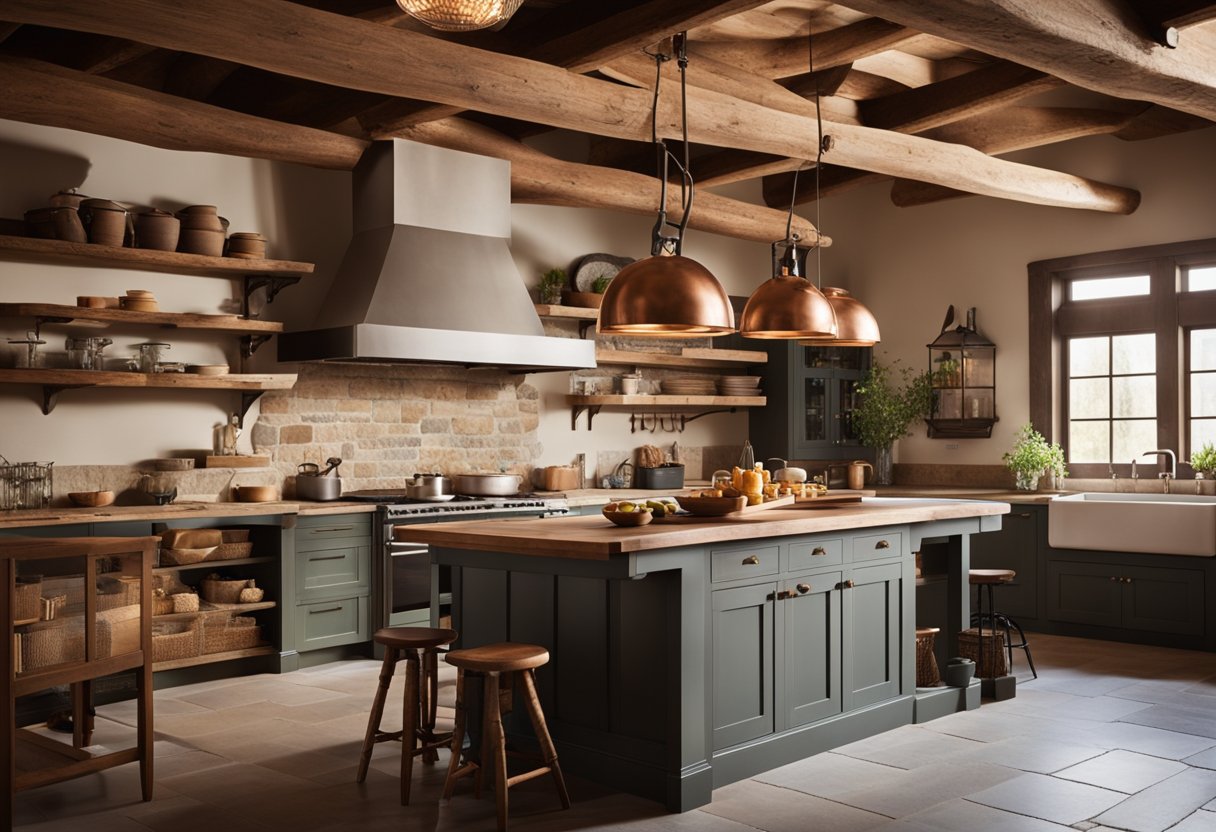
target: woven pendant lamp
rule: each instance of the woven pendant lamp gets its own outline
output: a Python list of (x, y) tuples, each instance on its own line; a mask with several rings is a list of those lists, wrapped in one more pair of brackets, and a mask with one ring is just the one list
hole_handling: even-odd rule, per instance
[(491, 27), (509, 19), (522, 5), (523, 0), (396, 0), (398, 5), (404, 12), (435, 29), (445, 31), (469, 31)]

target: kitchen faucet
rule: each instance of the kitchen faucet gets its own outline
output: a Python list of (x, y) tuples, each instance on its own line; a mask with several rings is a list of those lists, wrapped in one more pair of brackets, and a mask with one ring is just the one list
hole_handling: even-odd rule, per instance
[(1176, 477), (1176, 468), (1177, 460), (1175, 452), (1169, 449), (1157, 449), (1141, 454), (1141, 456), (1159, 456), (1163, 455), (1167, 457), (1169, 462), (1169, 471), (1157, 474), (1164, 482), (1164, 493), (1169, 494), (1169, 484), (1170, 480)]

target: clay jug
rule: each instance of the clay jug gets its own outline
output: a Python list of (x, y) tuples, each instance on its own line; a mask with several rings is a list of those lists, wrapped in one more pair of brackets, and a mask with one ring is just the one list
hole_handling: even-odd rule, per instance
[(873, 468), (871, 464), (863, 460), (857, 460), (848, 464), (847, 473), (847, 478), (848, 488), (852, 490), (859, 490), (864, 488), (865, 480), (865, 469), (870, 469), (873, 473)]

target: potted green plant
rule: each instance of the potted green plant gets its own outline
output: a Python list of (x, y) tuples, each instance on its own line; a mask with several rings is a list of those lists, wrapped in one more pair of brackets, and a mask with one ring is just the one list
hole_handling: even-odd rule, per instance
[(1035, 430), (1031, 423), (1027, 423), (1019, 429), (1012, 449), (1003, 455), (1003, 460), (1008, 468), (1015, 474), (1016, 489), (1024, 491), (1034, 491), (1038, 489), (1040, 478), (1046, 473), (1050, 473), (1055, 477), (1063, 477), (1067, 475), (1063, 449), (1056, 443), (1047, 441), (1044, 436)]
[(565, 270), (558, 268), (553, 268), (541, 274), (538, 291), (541, 304), (560, 304), (562, 299), (562, 290), (567, 286), (567, 276)]
[(1216, 447), (1211, 442), (1207, 442), (1198, 450), (1192, 452), (1189, 462), (1196, 473), (1196, 478), (1216, 479)]
[(876, 450), (875, 484), (888, 485), (893, 482), (892, 446), (895, 441), (910, 434), (909, 427), (916, 420), (925, 418), (930, 412), (933, 397), (928, 372), (917, 373), (907, 366), (899, 367), (898, 359), (887, 366), (875, 361), (856, 388), (858, 402), (850, 414), (852, 428), (861, 443)]
[(592, 286), (592, 292), (596, 294), (603, 294), (606, 290), (611, 281), (612, 278), (607, 276), (601, 276), (594, 279)]

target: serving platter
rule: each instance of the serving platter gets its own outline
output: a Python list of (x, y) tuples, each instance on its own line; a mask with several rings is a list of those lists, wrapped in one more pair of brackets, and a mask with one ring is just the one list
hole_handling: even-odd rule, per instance
[(690, 495), (676, 495), (675, 498), (681, 508), (696, 516), (703, 517), (738, 516), (776, 508), (793, 507), (795, 498), (791, 495), (773, 500), (768, 500), (758, 505), (748, 506), (746, 497), (698, 497)]

